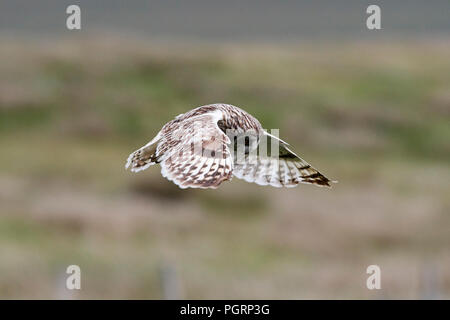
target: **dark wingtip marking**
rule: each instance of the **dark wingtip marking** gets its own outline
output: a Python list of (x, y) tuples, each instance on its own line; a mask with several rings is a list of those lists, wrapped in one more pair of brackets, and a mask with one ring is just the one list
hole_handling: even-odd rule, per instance
[(314, 173), (314, 174), (307, 176), (302, 177), (302, 182), (314, 184), (320, 186), (328, 187), (330, 188), (332, 187), (330, 183), (337, 183), (337, 181), (330, 180), (323, 175), (319, 173)]
[(294, 154), (290, 153), (284, 153), (286, 154), (281, 154), (280, 153), (279, 158), (284, 159), (295, 159), (299, 158)]

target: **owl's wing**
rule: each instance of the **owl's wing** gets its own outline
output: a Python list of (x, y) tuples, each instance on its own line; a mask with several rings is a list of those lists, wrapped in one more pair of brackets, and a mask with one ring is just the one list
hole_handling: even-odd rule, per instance
[[(243, 157), (238, 157), (234, 154), (234, 164), (233, 175), (248, 182), (253, 182), (262, 185), (270, 185), (276, 187), (294, 187), (301, 183), (314, 184), (320, 186), (330, 186), (331, 181), (319, 172), (304, 160), (299, 157), (287, 147), (287, 143), (267, 133), (266, 132), (264, 137), (266, 141), (261, 142), (257, 152), (248, 154)], [(267, 152), (261, 152), (261, 144), (267, 142)], [(270, 145), (278, 147), (278, 152), (271, 152)]]
[(165, 131), (163, 141), (159, 147), (159, 152), (164, 154), (160, 162), (162, 175), (182, 188), (216, 188), (223, 182), (232, 178), (233, 163), (228, 146), (230, 140), (218, 126), (217, 122), (220, 116), (217, 112), (213, 112), (186, 119), (180, 122), (174, 124), (172, 128), (168, 127)]

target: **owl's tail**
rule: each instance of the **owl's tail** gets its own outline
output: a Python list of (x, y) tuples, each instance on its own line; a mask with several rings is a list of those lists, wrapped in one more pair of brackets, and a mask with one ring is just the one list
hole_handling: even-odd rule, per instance
[(154, 139), (144, 146), (130, 154), (125, 165), (126, 169), (130, 168), (132, 172), (138, 172), (146, 169), (152, 165), (156, 164), (158, 162), (156, 152), (157, 154), (157, 148), (159, 140), (159, 135)]

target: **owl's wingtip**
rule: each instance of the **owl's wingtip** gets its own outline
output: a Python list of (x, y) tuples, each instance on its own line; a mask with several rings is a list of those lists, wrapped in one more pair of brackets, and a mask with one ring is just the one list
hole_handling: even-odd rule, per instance
[(326, 185), (323, 186), (330, 188), (330, 190), (333, 186), (333, 184), (337, 184), (339, 182), (336, 180), (328, 180), (326, 184)]

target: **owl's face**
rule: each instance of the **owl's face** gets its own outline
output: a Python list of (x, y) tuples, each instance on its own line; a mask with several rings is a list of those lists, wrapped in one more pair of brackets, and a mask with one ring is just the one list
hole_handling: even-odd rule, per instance
[(236, 131), (227, 133), (228, 137), (230, 138), (231, 144), (229, 147), (230, 151), (234, 154), (235, 161), (239, 162), (239, 159), (242, 159), (244, 162), (248, 155), (252, 154), (256, 155), (259, 142), (259, 135), (253, 130), (249, 130), (244, 132), (242, 131), (238, 132)]

